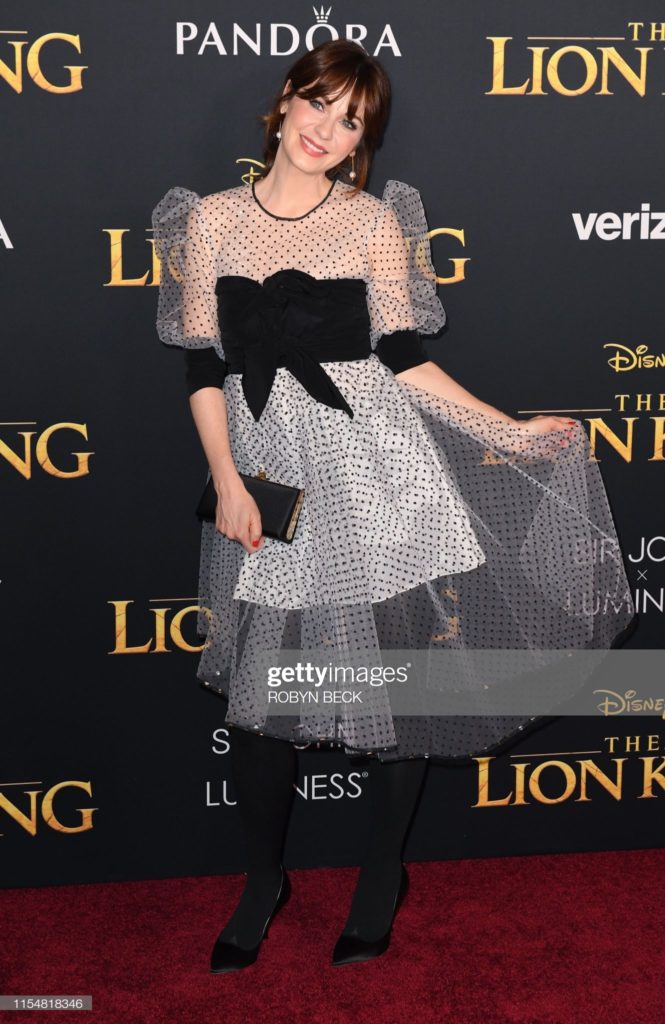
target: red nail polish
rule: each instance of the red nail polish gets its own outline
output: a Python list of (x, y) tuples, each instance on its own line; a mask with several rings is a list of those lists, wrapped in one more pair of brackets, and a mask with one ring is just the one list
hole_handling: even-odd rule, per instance
[(256, 540), (252, 541), (253, 546), (257, 547), (260, 542), (260, 538), (259, 540)]

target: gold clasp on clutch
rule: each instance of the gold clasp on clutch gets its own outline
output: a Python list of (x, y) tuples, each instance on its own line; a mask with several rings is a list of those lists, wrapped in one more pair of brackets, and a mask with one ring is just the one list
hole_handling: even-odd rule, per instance
[(257, 475), (258, 478), (265, 479), (267, 478), (265, 470), (263, 466), (260, 466)]

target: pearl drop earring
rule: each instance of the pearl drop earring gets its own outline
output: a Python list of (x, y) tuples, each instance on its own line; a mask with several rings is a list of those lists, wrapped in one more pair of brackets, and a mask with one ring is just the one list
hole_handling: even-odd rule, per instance
[(281, 134), (281, 127), (282, 121), (280, 121), (280, 126), (276, 133), (275, 132), (275, 137), (279, 140), (281, 140), (282, 135)]
[(356, 173), (354, 167), (354, 155), (352, 155), (352, 168), (349, 174), (350, 179), (353, 180), (356, 178)]

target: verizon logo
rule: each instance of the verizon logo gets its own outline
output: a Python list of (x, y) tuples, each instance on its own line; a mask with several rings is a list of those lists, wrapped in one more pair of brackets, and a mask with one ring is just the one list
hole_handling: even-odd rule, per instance
[(619, 213), (611, 212), (596, 213), (592, 212), (585, 214), (578, 212), (571, 213), (578, 237), (582, 241), (587, 241), (594, 235), (604, 241), (640, 239), (641, 240), (665, 240), (665, 212), (651, 212), (650, 203), (642, 203), (640, 211)]

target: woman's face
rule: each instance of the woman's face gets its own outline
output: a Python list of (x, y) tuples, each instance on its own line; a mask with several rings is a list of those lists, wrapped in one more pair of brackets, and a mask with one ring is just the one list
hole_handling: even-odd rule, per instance
[(354, 118), (349, 118), (347, 109), (350, 90), (330, 103), (322, 95), (314, 99), (304, 99), (296, 94), (281, 108), (283, 115), (280, 146), (291, 162), (307, 173), (324, 173), (329, 169), (345, 162), (355, 150), (362, 136), (364, 128), (363, 116), (364, 102), (360, 104)]

